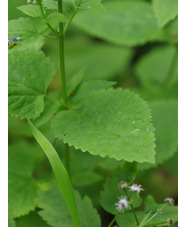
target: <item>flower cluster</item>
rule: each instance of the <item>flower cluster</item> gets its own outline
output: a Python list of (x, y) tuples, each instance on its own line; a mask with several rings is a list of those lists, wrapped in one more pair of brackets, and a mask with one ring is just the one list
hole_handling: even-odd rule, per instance
[(127, 191), (125, 190), (129, 189), (131, 191), (137, 192), (138, 197), (141, 190), (142, 191), (144, 190), (141, 185), (133, 184), (130, 186), (128, 185), (126, 181), (122, 181), (118, 184), (118, 188), (120, 191), (124, 190), (127, 196), (124, 197), (124, 196), (119, 197), (119, 199), (118, 203), (114, 204), (116, 205), (116, 209), (120, 212), (124, 212), (124, 210), (128, 208), (128, 204), (130, 204), (130, 201), (128, 201), (129, 197), (128, 199)]
[(121, 196), (120, 198), (119, 196), (119, 200), (118, 203), (114, 204), (116, 205), (116, 209), (120, 212), (123, 212), (124, 210), (124, 209), (128, 208), (128, 202), (126, 196), (125, 197)]

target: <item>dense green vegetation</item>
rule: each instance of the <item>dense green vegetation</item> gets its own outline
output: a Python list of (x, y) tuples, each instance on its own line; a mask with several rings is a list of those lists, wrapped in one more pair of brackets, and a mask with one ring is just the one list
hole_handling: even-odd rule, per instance
[(9, 0), (9, 41), (8, 45), (9, 51), (9, 152), (9, 227), (71, 227), (75, 226), (82, 227), (117, 226), (121, 227), (150, 226), (177, 226), (178, 216), (177, 212), (178, 136), (177, 90), (178, 82), (178, 0), (172, 0), (32, 0)]

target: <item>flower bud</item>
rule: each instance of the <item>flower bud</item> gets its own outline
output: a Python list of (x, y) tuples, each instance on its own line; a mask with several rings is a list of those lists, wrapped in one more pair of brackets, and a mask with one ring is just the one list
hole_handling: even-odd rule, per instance
[(174, 225), (174, 221), (173, 218), (169, 218), (168, 217), (167, 222), (169, 226), (173, 226)]
[(164, 202), (168, 203), (169, 206), (173, 206), (174, 205), (174, 201), (173, 198), (168, 197), (164, 199)]
[(128, 188), (128, 185), (126, 181), (121, 181), (118, 185), (118, 189), (120, 190)]

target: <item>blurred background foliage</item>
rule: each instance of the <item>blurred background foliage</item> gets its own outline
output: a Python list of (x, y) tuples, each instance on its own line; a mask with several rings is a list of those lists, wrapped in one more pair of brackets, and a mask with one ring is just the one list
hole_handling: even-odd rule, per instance
[[(178, 71), (178, 59), (177, 38), (178, 34), (177, 23), (177, 16), (164, 26), (159, 37), (139, 45), (122, 45), (107, 41), (95, 35), (90, 35), (83, 29), (76, 25), (77, 21), (71, 25), (65, 39), (65, 54), (66, 70), (68, 81), (79, 70), (84, 69), (84, 80), (87, 81), (98, 79), (117, 81), (117, 86), (129, 89), (137, 93), (147, 101), (152, 111), (152, 120), (155, 128), (156, 142), (156, 165), (146, 163), (137, 165), (138, 169), (135, 182), (141, 184), (145, 190), (141, 196), (145, 198), (150, 193), (158, 203), (168, 196), (172, 196), (177, 203), (178, 181), (177, 125)], [(119, 162), (109, 158), (103, 158), (85, 153), (70, 147), (70, 161), (71, 169), (70, 173), (73, 185), (79, 191), (81, 195), (87, 195), (92, 199), (93, 205), (98, 208), (103, 220), (112, 218), (100, 207), (100, 191), (103, 190), (103, 186), (106, 178), (111, 177), (116, 170), (123, 167), (124, 161)], [(33, 138), (29, 127), (26, 121), (10, 117), (9, 122), (10, 166), (13, 157), (18, 149), (21, 155), (25, 149), (28, 151), (28, 159), (31, 163), (31, 172), (24, 176), (28, 181), (23, 181), (20, 186), (16, 190), (21, 193), (30, 179), (30, 187), (34, 189), (30, 192), (34, 198), (35, 184), (39, 184), (43, 187), (45, 181), (55, 181), (52, 171), (46, 158), (40, 148)], [(49, 87), (50, 92), (55, 91), (60, 89), (59, 63), (58, 60), (58, 42), (52, 39), (47, 39), (45, 45), (42, 46), (43, 51), (49, 56), (56, 66), (58, 70)], [(13, 215), (17, 218), (16, 227), (35, 226), (48, 226), (34, 210), (29, 214), (25, 211), (26, 216), (20, 217), (21, 213)], [(51, 132), (49, 123), (40, 126), (40, 129), (43, 133), (53, 144), (65, 164), (66, 161), (63, 152), (64, 142), (55, 139)], [(15, 19), (26, 16), (15, 7), (25, 4), (27, 0), (9, 0), (9, 20)], [(16, 180), (16, 174), (12, 173), (10, 184)], [(31, 202), (29, 207), (34, 209), (35, 205)], [(103, 2), (111, 2), (111, 0), (104, 0)], [(145, 2), (145, 0), (138, 0), (138, 2)], [(13, 167), (9, 166), (10, 173)], [(24, 167), (24, 163), (18, 163)], [(20, 174), (19, 169), (17, 174)]]

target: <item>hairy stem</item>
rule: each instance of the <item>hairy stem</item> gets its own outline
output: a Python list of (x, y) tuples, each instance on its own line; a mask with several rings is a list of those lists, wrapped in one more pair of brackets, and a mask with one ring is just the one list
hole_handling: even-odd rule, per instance
[[(136, 221), (137, 226), (139, 226), (139, 222), (134, 208), (132, 204), (130, 204), (134, 217)], [(124, 189), (126, 195), (129, 201), (129, 197), (126, 189)]]
[[(61, 21), (59, 24), (59, 31), (60, 35), (59, 40), (59, 49), (60, 65), (61, 82), (62, 84), (62, 93), (63, 101), (66, 107), (68, 106), (67, 96), (66, 87), (66, 81), (65, 68), (64, 51), (64, 43), (63, 28), (63, 24)], [(58, 0), (58, 11), (59, 13), (63, 13), (63, 11), (62, 0)]]

